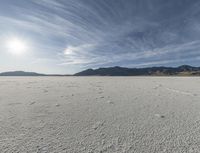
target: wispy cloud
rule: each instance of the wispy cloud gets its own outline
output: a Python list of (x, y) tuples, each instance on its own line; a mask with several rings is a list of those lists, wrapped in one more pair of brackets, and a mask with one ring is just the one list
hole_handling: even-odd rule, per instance
[(200, 12), (198, 8), (200, 2), (193, 0), (189, 1), (173, 0), (166, 2), (157, 1), (117, 0), (91, 0), (66, 0), (29, 0), (31, 1), (17, 2), (13, 3), (4, 1), (4, 7), (8, 7), (7, 11), (0, 5), (0, 27), (2, 30), (0, 34), (1, 38), (8, 33), (12, 33), (23, 34), (30, 37), (33, 41), (35, 53), (34, 55), (36, 63), (49, 63), (49, 65), (55, 64), (62, 72), (65, 67), (67, 72), (69, 67), (73, 67), (73, 72), (77, 71), (84, 68), (117, 65), (129, 66), (130, 65), (152, 65), (167, 64), (168, 61), (175, 64), (182, 63), (188, 59), (194, 58), (194, 61), (190, 60), (192, 64), (198, 62), (199, 51), (200, 45), (199, 39), (200, 37), (199, 22)]

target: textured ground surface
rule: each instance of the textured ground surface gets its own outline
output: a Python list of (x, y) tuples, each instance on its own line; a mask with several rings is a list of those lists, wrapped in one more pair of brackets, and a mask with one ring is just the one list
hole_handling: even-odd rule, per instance
[(195, 153), (200, 152), (200, 78), (196, 77), (103, 77), (22, 77), (0, 77), (0, 153), (16, 153), (34, 152), (43, 153), (47, 152), (58, 153), (150, 153)]

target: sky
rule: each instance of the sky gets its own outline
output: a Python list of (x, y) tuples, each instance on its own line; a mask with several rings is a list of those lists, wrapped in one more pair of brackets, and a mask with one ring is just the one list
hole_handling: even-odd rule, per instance
[(130, 67), (174, 66), (186, 64), (194, 66), (200, 66), (200, 0), (0, 0), (0, 72), (16, 70), (31, 71), (52, 74), (72, 74), (88, 68), (94, 68), (115, 66)]

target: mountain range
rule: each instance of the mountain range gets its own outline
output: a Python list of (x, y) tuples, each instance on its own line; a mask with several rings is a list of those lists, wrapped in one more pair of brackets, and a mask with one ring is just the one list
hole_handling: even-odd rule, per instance
[(157, 67), (137, 68), (128, 68), (116, 66), (116, 67), (101, 68), (95, 69), (88, 69), (80, 72), (73, 75), (59, 75), (55, 74), (50, 75), (37, 73), (33, 72), (15, 71), (6, 72), (0, 73), (0, 76), (200, 76), (200, 67), (195, 67), (187, 65), (181, 65), (183, 66), (175, 67)]
[(0, 76), (68, 76), (70, 75), (66, 75), (52, 74), (44, 74), (32, 72), (18, 71), (8, 71), (10, 72), (6, 72), (0, 73)]
[(6, 72), (0, 73), (0, 76), (47, 76), (45, 74), (41, 74), (33, 72), (29, 72), (19, 71), (8, 71), (10, 72)]
[(200, 67), (194, 67), (187, 65), (181, 65), (183, 66), (175, 67), (156, 67), (138, 68), (133, 68), (117, 67), (119, 66), (113, 67), (104, 68), (92, 69), (88, 69), (86, 70), (75, 74), (75, 76), (170, 76), (174, 75), (183, 76), (200, 76)]

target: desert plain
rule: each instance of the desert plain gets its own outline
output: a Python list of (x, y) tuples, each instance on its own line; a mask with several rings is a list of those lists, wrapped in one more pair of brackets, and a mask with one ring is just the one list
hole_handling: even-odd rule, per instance
[(200, 77), (0, 77), (0, 152), (3, 153), (200, 153)]

